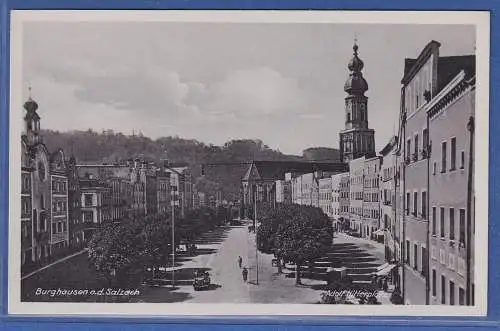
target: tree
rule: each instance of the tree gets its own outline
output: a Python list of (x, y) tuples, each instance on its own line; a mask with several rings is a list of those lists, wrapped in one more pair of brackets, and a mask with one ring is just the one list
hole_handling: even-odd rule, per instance
[(142, 262), (146, 265), (151, 265), (153, 272), (153, 279), (156, 268), (161, 265), (165, 265), (169, 259), (172, 246), (171, 234), (172, 234), (171, 222), (168, 221), (167, 217), (160, 215), (156, 215), (147, 218), (142, 228), (140, 240), (143, 248), (141, 253), (142, 257)]
[(312, 261), (322, 255), (331, 245), (333, 234), (333, 229), (330, 221), (326, 215), (318, 208), (314, 207), (294, 205), (290, 207), (290, 211), (286, 216), (286, 220), (278, 226), (278, 230), (276, 234), (275, 247), (276, 255), (283, 258), (286, 261), (296, 263), (296, 284), (301, 284), (301, 265), (307, 261)]
[(128, 269), (134, 265), (139, 259), (143, 250), (143, 246), (139, 235), (140, 227), (136, 221), (132, 220), (128, 220), (119, 224), (107, 223), (101, 226), (90, 240), (88, 247), (88, 255), (95, 268), (105, 276), (110, 284), (115, 279), (119, 281), (126, 279), (125, 275)]

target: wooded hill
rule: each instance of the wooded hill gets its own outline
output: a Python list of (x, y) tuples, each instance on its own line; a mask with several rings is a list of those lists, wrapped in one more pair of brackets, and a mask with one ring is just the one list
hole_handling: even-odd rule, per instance
[[(189, 166), (199, 190), (211, 195), (217, 190), (222, 190), (224, 200), (234, 200), (239, 198), (240, 181), (251, 160), (318, 160), (335, 162), (339, 160), (339, 153), (336, 149), (320, 147), (305, 149), (302, 156), (284, 154), (270, 148), (261, 141), (245, 139), (229, 141), (222, 146), (207, 144), (196, 140), (177, 137), (162, 137), (155, 140), (141, 135), (126, 135), (109, 130), (99, 133), (91, 130), (83, 131), (59, 132), (45, 129), (42, 133), (43, 141), (51, 152), (62, 147), (67, 157), (73, 154), (79, 164), (104, 163), (115, 163), (125, 160), (138, 157), (153, 162), (159, 162), (163, 159), (167, 159), (172, 163), (185, 163)], [(205, 176), (201, 176), (201, 164), (205, 164)], [(212, 165), (220, 163), (232, 163), (232, 165)]]

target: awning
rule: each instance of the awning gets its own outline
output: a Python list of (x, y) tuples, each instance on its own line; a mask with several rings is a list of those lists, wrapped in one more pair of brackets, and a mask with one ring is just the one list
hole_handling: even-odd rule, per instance
[(388, 275), (391, 271), (392, 270), (396, 267), (396, 264), (391, 264), (377, 272), (376, 275), (379, 276), (384, 276)]

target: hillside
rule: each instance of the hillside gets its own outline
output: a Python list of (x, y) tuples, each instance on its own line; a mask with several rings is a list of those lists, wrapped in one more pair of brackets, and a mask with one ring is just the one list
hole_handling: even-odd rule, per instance
[[(110, 131), (99, 133), (91, 130), (85, 131), (62, 132), (47, 130), (42, 132), (44, 142), (51, 152), (60, 147), (65, 151), (67, 157), (74, 155), (78, 163), (82, 164), (97, 163), (113, 163), (128, 159), (137, 157), (156, 162), (166, 159), (174, 163), (187, 163), (200, 190), (212, 195), (218, 189), (222, 190), (224, 199), (238, 199), (240, 181), (250, 161), (255, 160), (338, 160), (338, 151), (330, 148), (310, 148), (304, 151), (304, 156), (288, 155), (272, 149), (259, 140), (231, 140), (220, 147), (195, 140), (184, 139), (177, 137), (164, 137), (154, 140), (144, 136), (128, 136)], [(201, 164), (208, 164), (205, 168), (205, 176), (201, 177)], [(231, 165), (210, 165), (218, 163), (231, 163)]]

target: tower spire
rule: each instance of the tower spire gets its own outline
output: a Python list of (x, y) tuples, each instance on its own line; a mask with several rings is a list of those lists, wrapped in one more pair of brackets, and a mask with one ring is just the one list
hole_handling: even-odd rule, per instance
[(368, 111), (367, 98), (364, 94), (368, 89), (368, 84), (363, 76), (362, 71), (364, 64), (358, 55), (358, 39), (356, 34), (354, 39), (353, 50), (353, 55), (348, 64), (349, 74), (344, 86), (344, 90), (347, 94), (345, 101), (345, 110), (346, 114), (345, 121), (345, 129), (340, 132), (340, 148), (342, 161), (345, 162), (364, 156), (371, 157), (375, 154), (374, 130), (369, 128), (368, 123)]
[(358, 40), (357, 33), (355, 33), (354, 40), (353, 48), (354, 52), (354, 55), (357, 56), (358, 54), (358, 46), (357, 44)]

